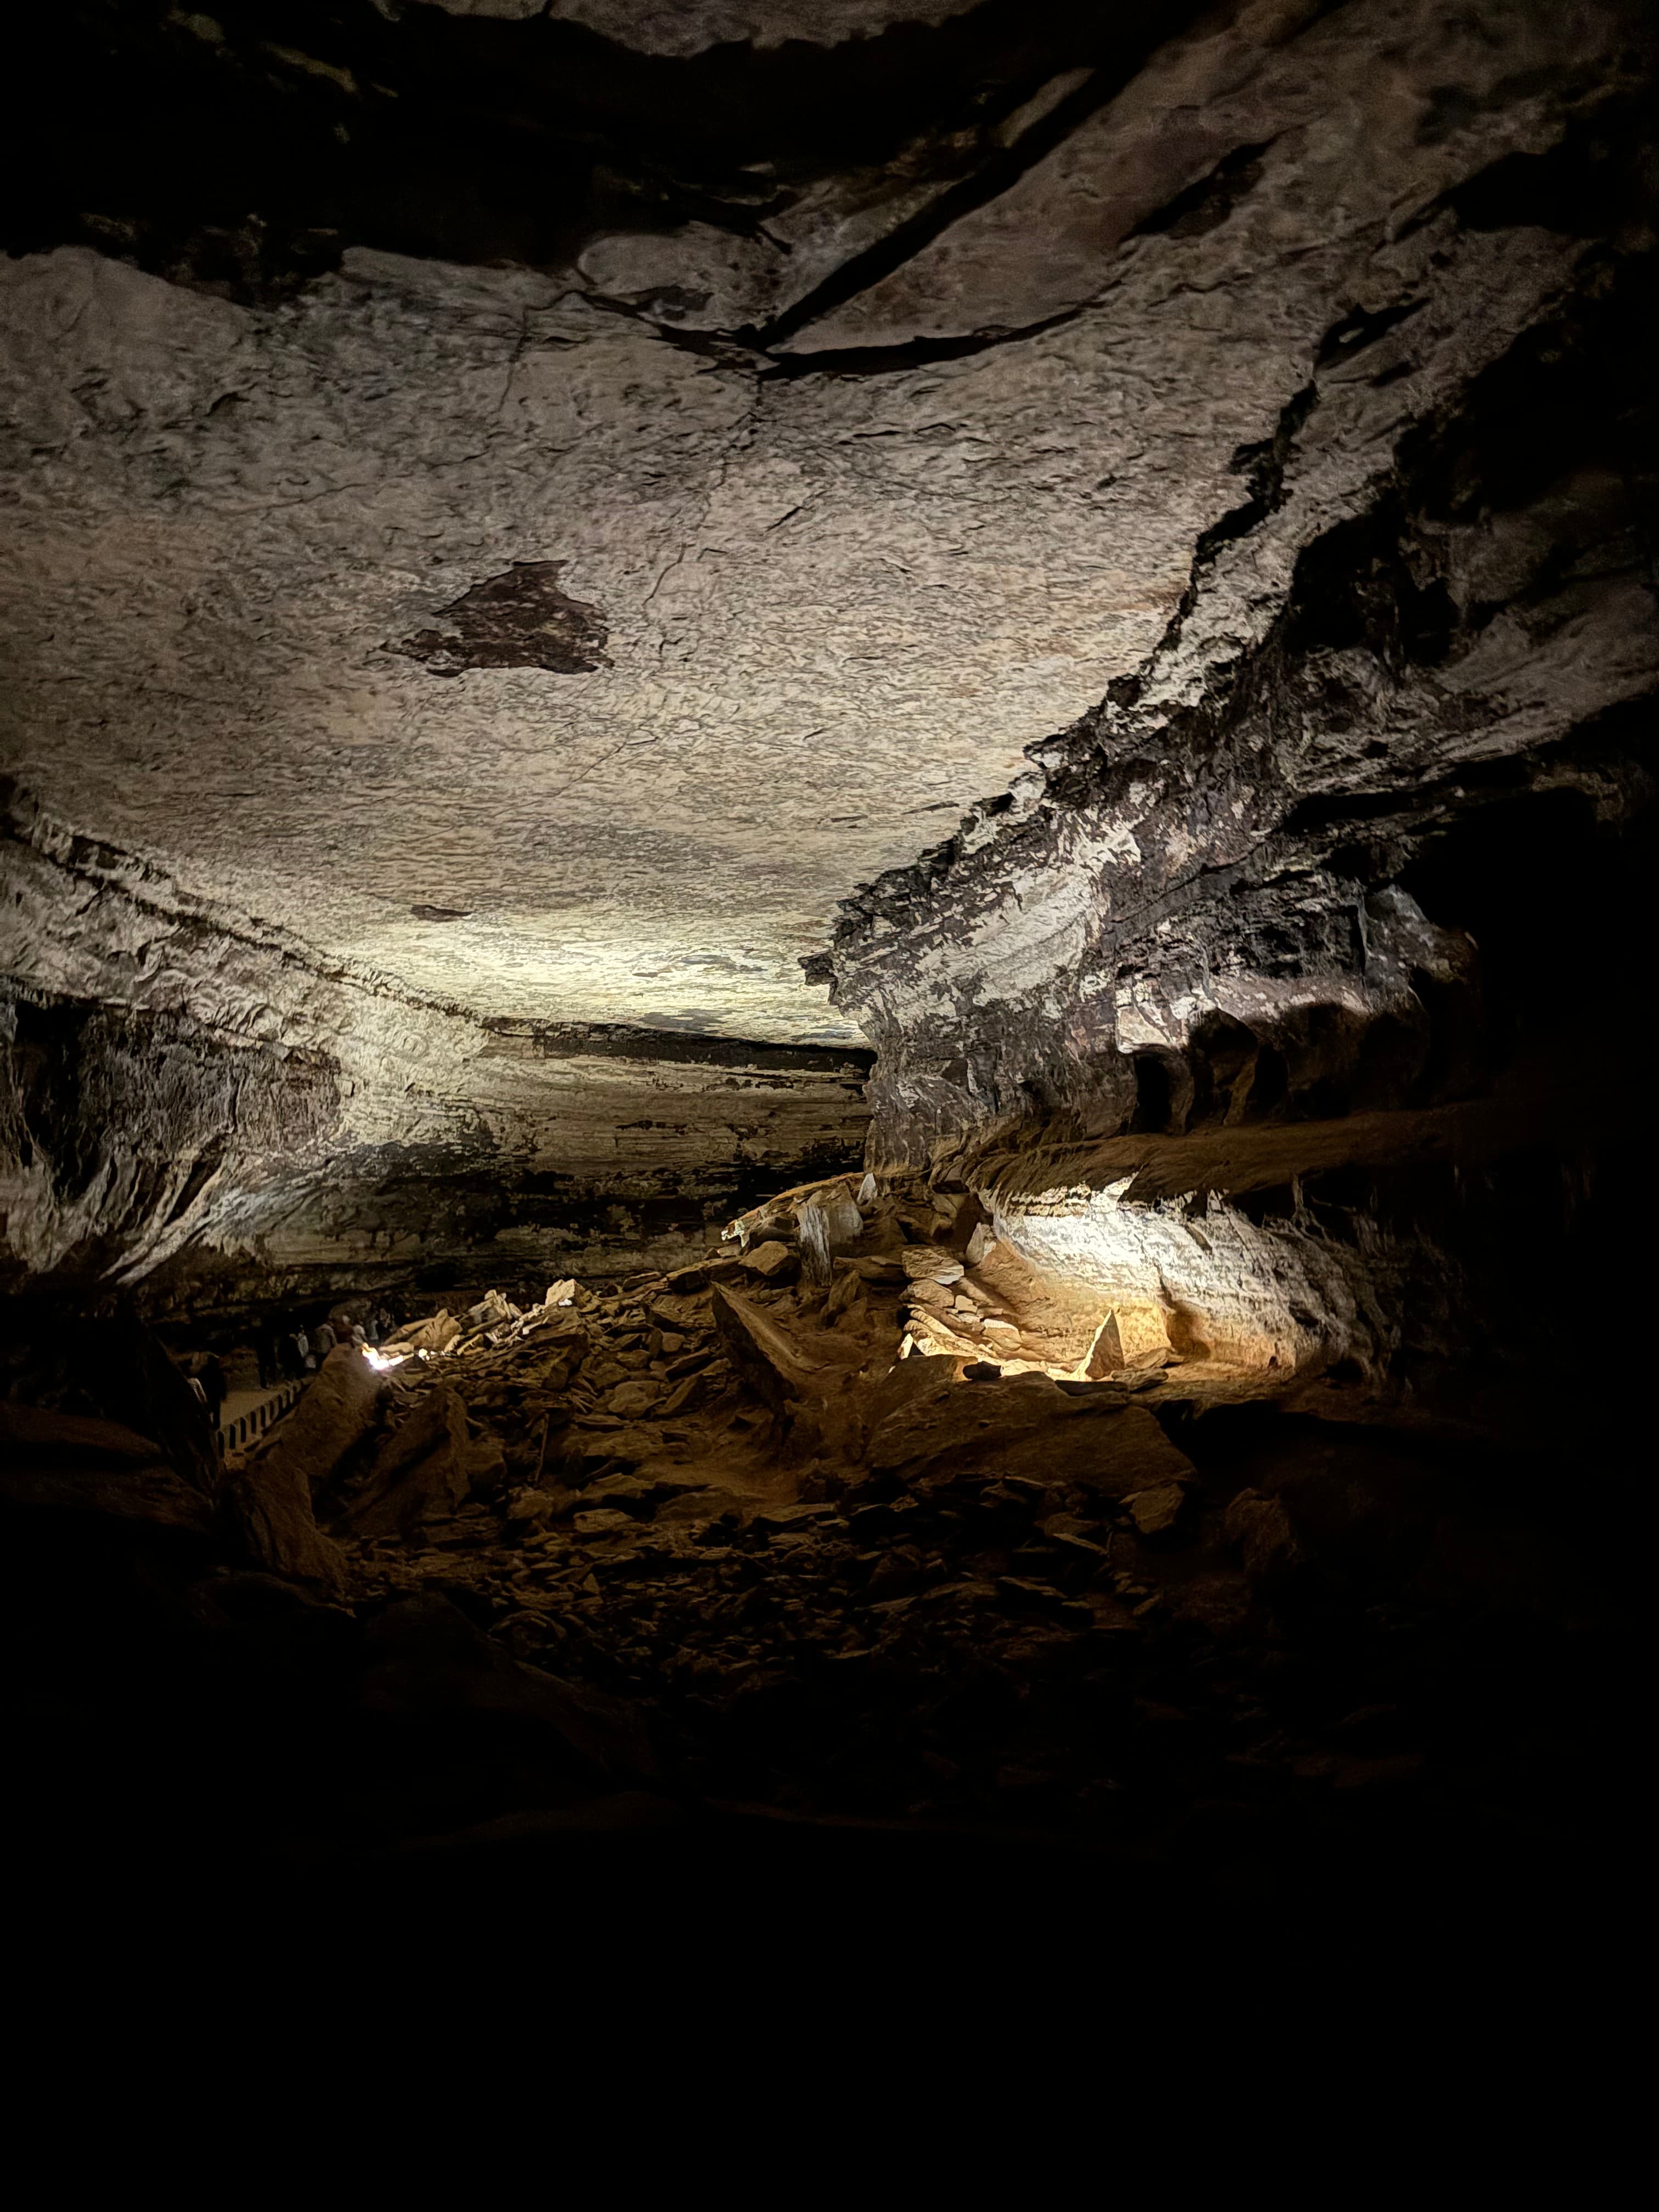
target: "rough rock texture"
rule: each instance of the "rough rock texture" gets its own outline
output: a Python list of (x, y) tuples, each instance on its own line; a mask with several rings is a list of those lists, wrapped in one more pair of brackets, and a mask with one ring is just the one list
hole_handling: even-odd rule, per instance
[[(878, 1047), (878, 1154), (971, 1171), (1004, 1225), (1102, 1198), (1069, 1144), (1455, 1105), (1547, 1049), (1516, 1011), (1526, 973), (1576, 1022), (1595, 931), (1625, 927), (1613, 855), (1638, 838), (1654, 649), (1644, 398), (1652, 244), (1651, 18), (1614, 0), (1488, 0), (1449, 16), (1426, 0), (1265, 1), (1128, 25), (1088, 9), (875, 9), (647, 11), (483, 9), (341, 13), (272, 0), (232, 22), (70, 9), (93, 57), (14, 218), (0, 288), (8, 762), (17, 779), (5, 967), (18, 981), (7, 1238), (21, 1265), (168, 1285), (259, 1267), (273, 1287), (513, 1254), (548, 1274), (647, 1249), (858, 1142), (857, 1040)], [(1395, 1357), (1401, 1303), (1460, 1304), (1456, 1232), (1386, 1222), (1360, 1192), (1343, 1258), (1227, 1219), (1223, 1243), (1279, 1254), (1229, 1279), (1182, 1230), (1113, 1243), (1122, 1314), (1281, 1364)], [(1585, 916), (1578, 951), (1525, 938), (1506, 853), (1551, 853)], [(1033, 1230), (1030, 1252), (1083, 1266), (1076, 1238)], [(974, 804), (960, 835), (918, 866), (928, 830)], [(839, 902), (864, 878), (828, 963), (817, 953)]]
[(1634, 941), (1653, 839), (1652, 708), (1659, 677), (1654, 588), (1652, 149), (1638, 116), (1614, 105), (1370, 233), (1369, 270), (1346, 314), (1309, 337), (1304, 373), (1271, 435), (1234, 453), (1241, 499), (1201, 535), (1185, 593), (1157, 649), (919, 866), (883, 878), (848, 904), (832, 956), (837, 996), (878, 1046), (872, 1158), (951, 1163), (1025, 1255), (1153, 1317), (1184, 1352), (1288, 1370), (1342, 1363), (1376, 1377), (1506, 1348), (1515, 1388), (1528, 1388), (1553, 1341), (1552, 1285), (1591, 1266), (1571, 1194), (1646, 1097), (1648, 1036), (1626, 1018), (1613, 947)]
[[(684, 1898), (699, 1925), (813, 1930), (861, 1864), (887, 1876), (848, 1955), (966, 1875), (952, 1943), (997, 1906), (1121, 1960), (1123, 1919), (1205, 1910), (1277, 1931), (1328, 1881), (1336, 1928), (1424, 1886), (1462, 1934), (1505, 1878), (1504, 1952), (1561, 1898), (1577, 1957), (1638, 1818), (1636, 1473), (1652, 1455), (1612, 1435), (1646, 1340), (1653, 844), (1653, 11), (1622, 0), (1225, 0), (1215, 9), (954, 0), (236, 0), (216, 11), (63, 0), (13, 36), (40, 145), (6, 206), (0, 278), (0, 633), (4, 641), (0, 1288), (22, 1287), (0, 1333), (0, 1679), (6, 1684), (9, 1841), (75, 1892), (66, 1925), (127, 1881), (152, 1922), (164, 1881), (225, 1869), (236, 1896), (368, 1899), (402, 1932), (451, 1903), (531, 1919), (605, 1943)], [(180, 1367), (119, 1304), (196, 1318), (386, 1285), (418, 1321), (370, 1358), (340, 1348), (260, 1451), (222, 1463)], [(770, 1917), (750, 1876), (770, 1852), (797, 1877)]]
[[(338, 1588), (249, 1565), (227, 1531), (146, 1521), (119, 1499), (42, 1496), (0, 1464), (12, 1854), (30, 1875), (156, 1900), (158, 1858), (199, 1898), (216, 1866), (245, 1898), (251, 1875), (301, 1871), (428, 1911), (469, 1871), (462, 1898), (603, 1900), (606, 1954), (643, 1890), (752, 1911), (758, 1869), (793, 1871), (786, 1902), (846, 1897), (861, 1869), (904, 1883), (904, 1927), (953, 1872), (972, 1878), (951, 1929), (1007, 1895), (1029, 1939), (1032, 1896), (1077, 1896), (1073, 1954), (1115, 1894), (1295, 1904), (1329, 1883), (1334, 1915), (1455, 1890), (1502, 1901), (1504, 1942), (1556, 1894), (1579, 1946), (1588, 1907), (1638, 1852), (1644, 1577), (1607, 1534), (1635, 1522), (1636, 1467), (1564, 1484), (1555, 1452), (1485, 1451), (1218, 1402), (1205, 1382), (1070, 1383), (902, 1352), (904, 1303), (934, 1279), (896, 1263), (884, 1280), (858, 1272), (891, 1254), (979, 1245), (957, 1281), (988, 1275), (986, 1241), (919, 1187), (870, 1179), (839, 1194), (861, 1222), (836, 1268), (869, 1296), (851, 1308), (813, 1283), (757, 1292), (747, 1341), (766, 1373), (725, 1360), (710, 1277), (726, 1259), (521, 1315), (500, 1297), (461, 1342), (377, 1378), (341, 1350), (277, 1437), (337, 1538)], [(15, 1434), (139, 1461), (154, 1445), (117, 1421), (133, 1376), (94, 1358), (69, 1405), (61, 1330), (3, 1348)], [(494, 1471), (398, 1528), (367, 1534), (353, 1502), (432, 1438), (494, 1457)], [(605, 1381), (627, 1360), (641, 1389), (690, 1369), (699, 1397), (633, 1425), (601, 1410)], [(385, 1387), (388, 1427), (340, 1455), (355, 1364), (363, 1389)], [(755, 1211), (801, 1243), (817, 1189)], [(832, 1437), (823, 1418), (829, 1366), (846, 1417)], [(881, 1899), (853, 1895), (857, 1938)]]
[(3, 821), (8, 902), (0, 914), (8, 1051), (0, 1070), (5, 1233), (14, 1273), (57, 1278), (83, 1291), (141, 1285), (146, 1300), (273, 1297), (395, 1280), (438, 1267), (540, 1278), (651, 1251), (671, 1262), (763, 1186), (855, 1156), (862, 1140), (864, 1054), (646, 1034), (612, 1025), (487, 1022), (378, 976), (325, 964), (303, 939), (187, 896), (155, 867), (64, 830), (15, 790)]
[[(762, 350), (684, 350), (568, 276), (445, 266), (350, 244), (341, 270), (263, 309), (170, 284), (78, 247), (22, 258), (3, 270), (9, 525), (5, 606), (18, 773), (65, 820), (185, 872), (189, 884), (488, 1014), (618, 1019), (775, 1038), (852, 1035), (800, 996), (794, 975), (850, 882), (912, 858), (928, 821), (1003, 785), (1026, 744), (1069, 724), (1152, 646), (1186, 586), (1194, 538), (1237, 504), (1237, 450), (1272, 442), (1325, 345), (1346, 466), (1291, 504), (1340, 506), (1376, 440), (1453, 392), (1534, 315), (1584, 251), (1528, 203), (1500, 228), (1448, 202), (1499, 162), (1541, 163), (1620, 88), (1619, 11), (1505, 7), (1451, 27), (1422, 5), (1245, 9), (1232, 29), (1175, 42), (1008, 188), (940, 231), (936, 254), (990, 236), (951, 279), (951, 337), (1071, 318), (1018, 345), (907, 368), (902, 348), (933, 328), (871, 284), (789, 342), (890, 349), (890, 375), (789, 377)], [(458, 682), (387, 650), (518, 563), (559, 564), (559, 589), (605, 625), (609, 668), (471, 667)], [(1105, 163), (1139, 161), (1139, 134), (1163, 150), (1109, 221), (1098, 213)], [(1055, 194), (1091, 210), (1084, 261), (1055, 260)], [(1252, 155), (1194, 209), (1182, 196), (1243, 147)], [(911, 253), (889, 283), (930, 284), (928, 254)], [(1158, 119), (1176, 109), (1203, 118), (1173, 136)], [(415, 905), (454, 909), (464, 921), (419, 922)]]
[(295, 1411), (234, 1474), (229, 1486), (231, 1511), (250, 1553), (272, 1571), (295, 1579), (331, 1586), (341, 1579), (342, 1564), (337, 1549), (316, 1527), (313, 1493), (335, 1479), (342, 1465), (377, 1425), (386, 1393), (383, 1382), (351, 1348), (342, 1346), (331, 1352)]
[(763, 48), (796, 40), (827, 48), (848, 39), (877, 35), (897, 22), (936, 24), (969, 9), (975, 0), (696, 0), (690, 6), (678, 0), (641, 6), (630, 0), (437, 0), (450, 14), (518, 19), (546, 13), (556, 20), (580, 22), (601, 34), (645, 52), (687, 56), (726, 42), (750, 42)]

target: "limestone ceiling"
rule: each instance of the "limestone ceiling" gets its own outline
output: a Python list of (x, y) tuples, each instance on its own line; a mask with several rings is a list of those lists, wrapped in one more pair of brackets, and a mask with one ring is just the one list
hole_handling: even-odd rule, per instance
[[(1239, 501), (1238, 450), (1268, 440), (1340, 333), (1428, 301), (1446, 195), (1499, 160), (1547, 151), (1578, 105), (1616, 81), (1622, 14), (1612, 5), (1486, 5), (1451, 17), (1431, 0), (1252, 0), (1115, 71), (1079, 68), (1069, 46), (1028, 58), (948, 160), (851, 163), (779, 186), (765, 219), (692, 197), (653, 221), (592, 227), (556, 265), (490, 267), (341, 235), (333, 268), (281, 287), (173, 281), (66, 224), (0, 266), (7, 767), (60, 818), (165, 866), (186, 888), (297, 933), (323, 955), (489, 1015), (617, 1022), (790, 1042), (857, 1036), (799, 976), (854, 886), (915, 859), (1152, 649), (1186, 587), (1197, 539)], [(552, 12), (665, 59), (736, 38), (774, 46), (800, 14), (854, 41), (893, 21), (953, 36), (944, 0), (793, 11), (781, 0), (643, 12), (576, 0)], [(508, 0), (454, 3), (502, 36), (545, 33)], [(1399, 420), (1413, 404), (1410, 350), (1399, 356)]]
[(764, 49), (795, 40), (828, 47), (854, 38), (875, 35), (897, 23), (935, 25), (971, 10), (975, 0), (436, 0), (449, 15), (520, 21), (541, 16), (579, 23), (628, 47), (647, 53), (684, 58), (725, 43), (748, 43)]

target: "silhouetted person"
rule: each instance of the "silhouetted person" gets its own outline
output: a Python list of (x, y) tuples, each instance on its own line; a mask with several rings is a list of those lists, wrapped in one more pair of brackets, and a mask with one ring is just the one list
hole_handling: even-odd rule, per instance
[(335, 1329), (328, 1320), (325, 1320), (317, 1327), (313, 1345), (318, 1367), (321, 1366), (336, 1346), (338, 1340)]

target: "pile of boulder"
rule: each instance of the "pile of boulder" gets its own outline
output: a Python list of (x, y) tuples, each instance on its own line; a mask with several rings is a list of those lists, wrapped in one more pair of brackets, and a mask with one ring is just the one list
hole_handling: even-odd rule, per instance
[[(202, 1736), (176, 1771), (206, 1773), (243, 1725), (276, 1727), (302, 1784), (273, 1813), (264, 1753), (252, 1759), (247, 1832), (296, 1850), (405, 1851), (441, 1837), (482, 1849), (507, 1834), (752, 1819), (1056, 1828), (1121, 1850), (1160, 1851), (1213, 1816), (1277, 1851), (1290, 1825), (1344, 1820), (1351, 1802), (1425, 1789), (1438, 1772), (1434, 1715), (1446, 1705), (1447, 1562), (1480, 1551), (1446, 1522), (1448, 1483), (1421, 1454), (1360, 1429), (1181, 1398), (1179, 1366), (1122, 1358), (1098, 1312), (1069, 1305), (1027, 1273), (965, 1196), (866, 1176), (805, 1186), (749, 1213), (693, 1266), (605, 1283), (563, 1282), (525, 1306), (496, 1294), (410, 1325), (381, 1346), (335, 1349), (293, 1412), (247, 1454), (217, 1462), (183, 1378), (136, 1325), (55, 1337), (10, 1377), (0, 1502), (15, 1531), (18, 1603), (52, 1698), (93, 1628), (113, 1639), (95, 1684), (115, 1742), (137, 1741), (177, 1691), (186, 1636)], [(48, 1595), (83, 1587), (94, 1552), (110, 1585), (94, 1606)]]

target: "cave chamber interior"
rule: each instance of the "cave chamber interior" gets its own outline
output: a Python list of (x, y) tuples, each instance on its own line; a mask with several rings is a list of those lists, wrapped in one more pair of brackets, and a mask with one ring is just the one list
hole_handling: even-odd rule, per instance
[(18, 1829), (44, 1864), (236, 1865), (337, 1895), (471, 1869), (914, 1869), (1081, 1883), (1186, 1873), (1231, 1896), (1420, 1875), (1466, 1900), (1631, 1849), (1653, 1048), (1656, 149), (1651, 11), (1617, 0), (1360, 0), (1121, 10), (993, 0), (571, 0), (485, 9), (455, 0), (233, 0), (207, 14), (72, 0), (21, 34), (48, 129), (0, 259), (4, 642), (0, 1139), (5, 1667)]

